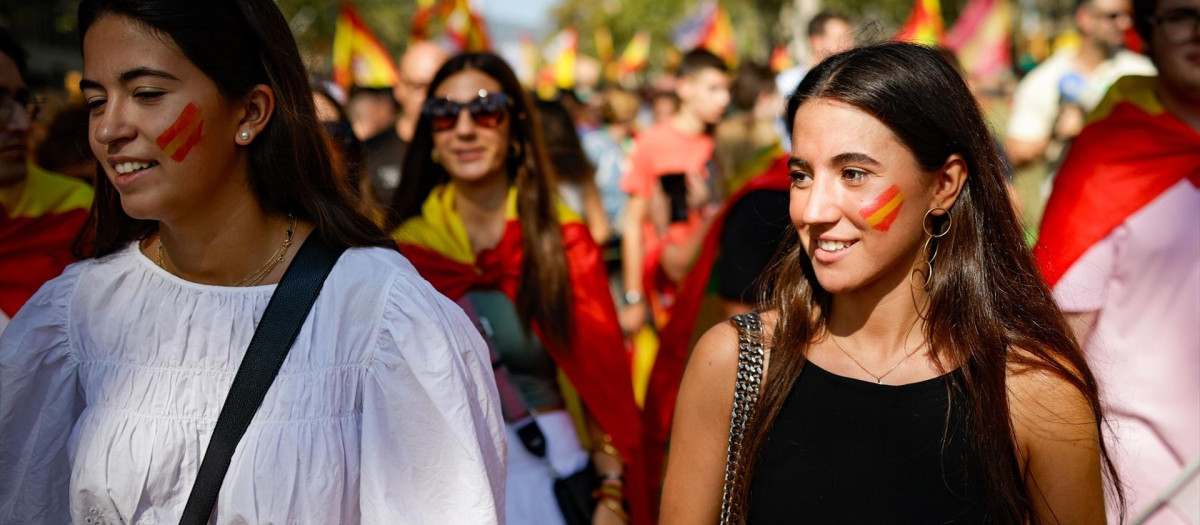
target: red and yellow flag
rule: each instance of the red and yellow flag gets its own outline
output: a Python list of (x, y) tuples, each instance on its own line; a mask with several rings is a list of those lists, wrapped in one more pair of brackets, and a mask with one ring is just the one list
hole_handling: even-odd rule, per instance
[(74, 239), (84, 223), (93, 198), (92, 189), (82, 182), (46, 171), (29, 164), (26, 181), (22, 184), (0, 188), (0, 315), (11, 318), (45, 282), (59, 275), (68, 264), (74, 261), (70, 251)]
[[(627, 495), (634, 515), (634, 523), (649, 524), (655, 498), (651, 497), (645, 472), (644, 448), (640, 414), (634, 398), (628, 352), (617, 318), (601, 253), (583, 222), (560, 202), (557, 208), (570, 283), (573, 326), (568, 345), (555, 344), (542, 335), (542, 329), (535, 324), (533, 329), (561, 372), (567, 377), (600, 427), (612, 436), (614, 444), (626, 460)], [(521, 280), (537, 276), (522, 276), (523, 239), (521, 227), (517, 217), (517, 194), (515, 188), (510, 189), (506, 209), (507, 220), (503, 236), (496, 247), (476, 252), (471, 247), (465, 227), (454, 208), (455, 193), (453, 185), (442, 185), (433, 189), (423, 204), (421, 214), (404, 222), (393, 234), (400, 250), (438, 291), (456, 301), (472, 289), (501, 290), (514, 304)]]
[(1002, 72), (1009, 68), (1011, 64), (1010, 37), (1014, 22), (1014, 9), (1008, 0), (972, 0), (965, 8), (948, 35), (946, 41), (947, 46), (956, 53), (965, 71), (977, 78), (987, 78)]
[(426, 40), (438, 40), (448, 49), (458, 52), (482, 52), (490, 50), (490, 39), (484, 20), (472, 8), (468, 0), (420, 0), (412, 21), (411, 35), (413, 41)]
[(1152, 77), (1124, 77), (1115, 83), (1089, 118), (1090, 122), (1075, 139), (1055, 178), (1053, 191), (1048, 201), (1034, 254), (1048, 284), (1053, 287), (1067, 271), (1090, 247), (1104, 238), (1130, 216), (1173, 186), (1185, 179), (1200, 188), (1200, 134), (1165, 109), (1155, 94), (1156, 79)]
[(778, 74), (795, 66), (795, 62), (791, 57), (785, 45), (779, 45), (774, 48), (771, 56), (769, 64), (772, 71)]
[(340, 4), (333, 43), (333, 81), (345, 90), (354, 85), (365, 87), (393, 87), (398, 81), (399, 77), (396, 65), (391, 56), (369, 28), (362, 20), (354, 6), (348, 3)]
[(728, 64), (736, 64), (737, 60), (736, 37), (728, 11), (716, 1), (709, 1), (702, 5), (699, 12), (694, 16), (687, 19), (673, 32), (673, 38), (677, 47), (681, 50), (688, 51), (695, 49), (705, 49), (724, 59)]
[(642, 30), (635, 33), (623, 51), (617, 62), (617, 75), (619, 79), (625, 79), (643, 69), (647, 64), (650, 47), (651, 39), (649, 32)]
[(897, 35), (895, 40), (906, 41), (926, 45), (940, 45), (945, 39), (944, 25), (941, 13), (939, 0), (916, 0), (913, 10), (908, 19)]

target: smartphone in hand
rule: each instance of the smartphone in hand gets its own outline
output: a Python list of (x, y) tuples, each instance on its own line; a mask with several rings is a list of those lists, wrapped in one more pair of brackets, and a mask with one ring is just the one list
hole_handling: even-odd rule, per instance
[(687, 221), (688, 215), (687, 192), (685, 174), (681, 172), (675, 172), (662, 175), (658, 178), (665, 194), (668, 196), (670, 205), (670, 223)]

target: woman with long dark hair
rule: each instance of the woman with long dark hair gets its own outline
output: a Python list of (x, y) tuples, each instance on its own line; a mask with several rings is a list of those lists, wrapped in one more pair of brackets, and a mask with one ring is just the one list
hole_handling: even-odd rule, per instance
[(977, 106), (959, 73), (933, 50), (909, 44), (892, 43), (850, 50), (824, 61), (807, 75), (787, 106), (793, 146), (790, 216), (797, 233), (776, 267), (774, 296), (765, 298), (761, 318), (754, 314), (714, 328), (697, 343), (680, 390), (662, 513), (669, 523), (751, 522), (942, 523), (1104, 523), (1103, 471), (1115, 477), (1101, 438), (1102, 415), (1092, 374), (1034, 265), (1006, 193), (1002, 167)]
[(287, 22), (271, 0), (216, 1), (83, 0), (78, 10), (84, 65), (81, 87), (90, 111), (89, 140), (101, 168), (90, 221), (88, 257), (46, 285), (13, 320), (0, 343), (0, 523), (178, 523), (213, 442), (225, 401), (253, 338), (278, 338), (255, 330), (278, 296), (276, 285), (313, 240), (340, 253), (278, 372), (231, 455), (210, 519), (217, 523), (498, 522), (503, 490), (503, 435), (485, 347), (462, 312), (422, 280), (376, 225), (360, 214), (338, 175), (315, 111), (309, 84)]
[[(502, 397), (508, 418), (509, 455), (506, 514), (510, 523), (577, 523), (571, 517), (603, 523), (624, 522), (626, 496), (636, 523), (649, 522), (650, 505), (642, 475), (640, 423), (632, 389), (630, 369), (599, 251), (581, 219), (557, 199), (555, 174), (548, 159), (536, 109), (507, 64), (494, 54), (463, 54), (449, 60), (435, 75), (404, 162), (404, 176), (388, 216), (400, 249), (438, 290), (476, 312), (478, 325), (494, 346), (498, 377), (515, 395)], [(575, 513), (553, 487), (585, 471), (590, 459), (601, 480), (596, 504)], [(579, 398), (591, 420), (579, 432), (566, 408)], [(559, 385), (560, 372), (574, 388)]]

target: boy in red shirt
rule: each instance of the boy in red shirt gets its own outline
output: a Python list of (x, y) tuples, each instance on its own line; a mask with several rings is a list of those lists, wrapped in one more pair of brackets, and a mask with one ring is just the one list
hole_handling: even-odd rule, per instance
[[(684, 56), (676, 72), (678, 78), (675, 90), (680, 102), (679, 111), (669, 119), (660, 122), (636, 136), (627, 172), (621, 182), (622, 189), (630, 194), (626, 212), (627, 225), (622, 240), (622, 250), (625, 292), (621, 323), (627, 333), (637, 333), (648, 318), (647, 303), (652, 301), (658, 322), (664, 321), (663, 314), (670, 305), (670, 292), (684, 276), (699, 249), (715, 206), (713, 150), (714, 142), (708, 130), (721, 119), (730, 100), (727, 66), (722, 59), (705, 50), (694, 50)], [(660, 178), (669, 174), (683, 174), (686, 202), (686, 218), (679, 215), (668, 221), (669, 200)]]

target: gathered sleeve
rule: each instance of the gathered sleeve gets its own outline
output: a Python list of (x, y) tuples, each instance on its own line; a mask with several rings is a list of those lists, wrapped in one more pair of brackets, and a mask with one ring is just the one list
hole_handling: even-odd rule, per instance
[(79, 275), (88, 263), (78, 263), (67, 268), (61, 276), (48, 282), (17, 312), (0, 337), (0, 523), (66, 523), (71, 521), (68, 509), (70, 470), (68, 454), (68, 440), (85, 403), (78, 382), (78, 362), (71, 353), (69, 339), (70, 304)]
[(481, 337), (459, 307), (437, 292), (406, 263), (407, 268), (394, 278), (384, 310), (375, 353), (368, 365), (363, 390), (361, 481), (361, 507), (363, 523), (491, 524), (503, 522), (506, 447), (503, 421), (487, 349)]

